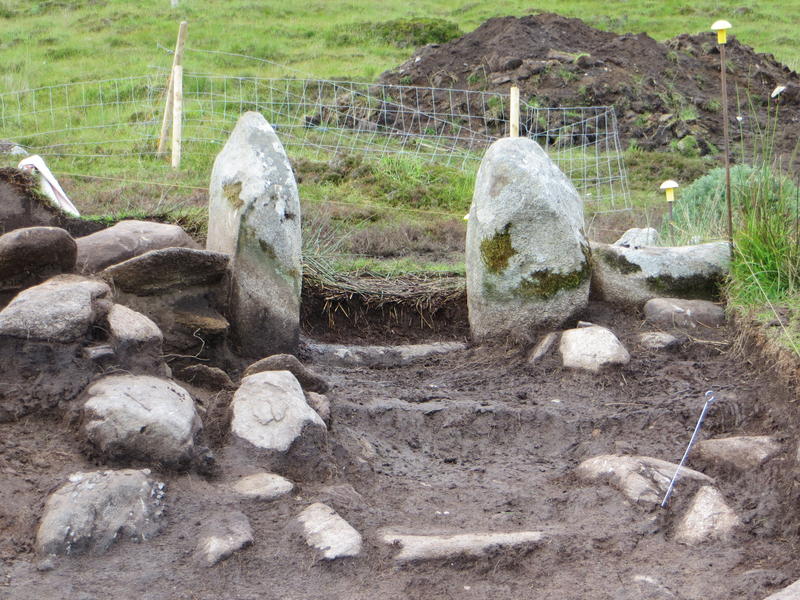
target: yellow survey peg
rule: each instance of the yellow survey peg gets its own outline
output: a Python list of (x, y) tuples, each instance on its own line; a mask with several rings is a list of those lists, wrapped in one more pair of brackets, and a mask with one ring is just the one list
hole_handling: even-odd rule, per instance
[(717, 32), (717, 40), (719, 44), (726, 44), (727, 40), (727, 31), (733, 27), (728, 21), (724, 20), (718, 20), (711, 25), (711, 30)]
[(661, 183), (660, 189), (665, 191), (666, 197), (667, 202), (672, 203), (675, 199), (675, 191), (679, 186), (679, 184), (673, 180), (668, 180)]

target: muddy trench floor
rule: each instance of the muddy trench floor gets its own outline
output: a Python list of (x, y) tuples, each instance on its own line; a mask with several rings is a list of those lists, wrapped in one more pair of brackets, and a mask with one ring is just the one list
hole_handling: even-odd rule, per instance
[[(800, 578), (797, 556), (799, 516), (796, 457), (797, 409), (772, 369), (737, 344), (734, 328), (695, 331), (691, 341), (675, 352), (651, 352), (635, 347), (635, 334), (647, 330), (640, 320), (595, 303), (586, 318), (611, 328), (631, 351), (630, 365), (596, 375), (562, 369), (556, 351), (534, 366), (527, 366), (524, 352), (500, 347), (478, 347), (401, 368), (346, 368), (312, 365), (331, 382), (332, 425), (329, 439), (338, 469), (328, 482), (299, 482), (293, 494), (273, 502), (240, 501), (225, 486), (246, 467), (225, 457), (225, 436), (217, 436), (212, 445), (221, 458), (222, 474), (215, 478), (153, 470), (167, 484), (168, 522), (161, 535), (144, 544), (121, 540), (104, 556), (66, 557), (43, 571), (31, 547), (45, 498), (73, 472), (105, 467), (86, 458), (71, 426), (58, 417), (32, 417), (0, 426), (0, 598), (155, 599), (592, 598), (760, 599)], [(634, 506), (610, 485), (579, 482), (572, 472), (583, 459), (606, 453), (641, 454), (678, 462), (710, 388), (718, 397), (700, 437), (771, 434), (783, 442), (784, 452), (761, 467), (745, 474), (705, 467), (745, 524), (733, 540), (690, 547), (672, 541), (672, 529), (692, 494), (679, 484), (669, 509)], [(542, 545), (523, 551), (498, 551), (479, 559), (464, 558), (398, 565), (393, 558), (397, 551), (379, 540), (384, 529), (410, 533), (446, 533), (535, 530), (547, 534)], [(364, 548), (359, 558), (320, 562), (300, 538), (292, 519), (311, 501), (327, 502), (364, 535)], [(241, 509), (252, 523), (255, 543), (211, 569), (199, 566), (193, 557), (198, 533), (210, 516)], [(219, 406), (206, 412), (206, 430), (221, 429)], [(196, 392), (207, 405), (225, 403), (230, 395)]]

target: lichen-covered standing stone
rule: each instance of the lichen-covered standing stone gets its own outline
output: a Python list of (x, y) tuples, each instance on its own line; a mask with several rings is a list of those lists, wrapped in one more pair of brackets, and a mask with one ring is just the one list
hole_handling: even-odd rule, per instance
[(472, 337), (477, 340), (498, 337), (523, 339), (528, 330), (557, 327), (584, 308), (588, 302), (590, 276), (589, 247), (585, 237), (582, 201), (574, 187), (536, 142), (526, 138), (507, 138), (496, 141), (488, 150), (479, 169), (468, 222), (466, 259), (469, 318)]
[(301, 253), (300, 207), (297, 186), (290, 164), (279, 138), (263, 116), (255, 112), (248, 112), (241, 116), (225, 146), (215, 161), (211, 178), (207, 249), (233, 255), (230, 297), (230, 316), (234, 337), (240, 351), (247, 356), (259, 357), (282, 352), (293, 353), (299, 340), (299, 315), (302, 272)]

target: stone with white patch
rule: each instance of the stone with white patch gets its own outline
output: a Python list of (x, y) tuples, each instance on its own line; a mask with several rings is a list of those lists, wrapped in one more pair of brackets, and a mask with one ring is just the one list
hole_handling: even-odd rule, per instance
[(308, 545), (316, 549), (323, 559), (332, 560), (339, 558), (359, 556), (362, 546), (362, 537), (359, 532), (327, 505), (320, 503), (314, 503), (305, 509), (298, 515), (297, 520), (301, 526), (303, 535)]
[(543, 532), (533, 531), (523, 531), (506, 533), (475, 533), (444, 535), (401, 534), (393, 532), (387, 532), (382, 535), (382, 540), (387, 544), (399, 546), (401, 551), (394, 557), (397, 562), (407, 562), (427, 560), (448, 559), (461, 556), (478, 557), (484, 556), (492, 552), (524, 547), (534, 547), (540, 545), (545, 538)]
[(87, 553), (102, 554), (118, 540), (146, 541), (157, 535), (163, 526), (164, 499), (164, 484), (150, 478), (150, 470), (122, 470), (114, 471), (78, 472), (69, 476), (69, 481), (57, 489), (48, 499), (37, 531), (35, 546), (39, 555), (75, 555)]
[(466, 250), (467, 288), (470, 330), (473, 338), (478, 341), (491, 338), (526, 339), (530, 330), (557, 327), (585, 308), (588, 302), (590, 274), (589, 245), (584, 233), (583, 204), (575, 188), (536, 142), (527, 137), (500, 139), (492, 144), (485, 154), (478, 172), (468, 223)]
[(238, 494), (248, 499), (267, 501), (275, 500), (288, 494), (294, 489), (294, 484), (287, 479), (277, 474), (263, 472), (245, 476), (240, 479), (232, 486), (234, 491)]
[(230, 556), (237, 551), (253, 544), (253, 535), (250, 523), (247, 517), (239, 511), (233, 511), (214, 517), (204, 525), (203, 532), (198, 540), (195, 556), (200, 564), (207, 567), (211, 567)]
[(676, 350), (687, 340), (686, 336), (679, 337), (665, 332), (645, 332), (637, 335), (637, 345), (645, 349), (655, 351), (670, 350)]
[[(638, 504), (660, 504), (671, 480), (677, 469), (677, 465), (660, 459), (642, 456), (601, 455), (583, 461), (576, 470), (578, 477), (586, 481), (597, 482), (607, 482), (621, 491), (632, 502)], [(713, 483), (713, 479), (697, 471), (685, 467), (680, 470), (680, 481), (685, 482)]]
[(612, 366), (627, 365), (631, 356), (612, 331), (600, 326), (592, 325), (593, 326), (567, 330), (562, 333), (559, 349), (561, 354), (564, 367), (597, 372), (606, 367)]
[(207, 249), (232, 255), (232, 276), (230, 310), (233, 331), (240, 350), (245, 356), (263, 356), (282, 352), (293, 353), (299, 340), (299, 316), (302, 275), (300, 213), (300, 206), (297, 186), (289, 160), (276, 133), (263, 116), (255, 112), (247, 112), (241, 116), (220, 154), (216, 157), (211, 176)]
[(630, 248), (652, 247), (659, 245), (660, 235), (656, 229), (648, 227), (649, 228), (630, 228), (612, 245)]
[(736, 528), (740, 527), (742, 523), (734, 510), (729, 507), (721, 493), (714, 487), (706, 485), (700, 488), (694, 497), (689, 507), (677, 525), (674, 535), (675, 541), (689, 545), (695, 545), (708, 541), (729, 539)]

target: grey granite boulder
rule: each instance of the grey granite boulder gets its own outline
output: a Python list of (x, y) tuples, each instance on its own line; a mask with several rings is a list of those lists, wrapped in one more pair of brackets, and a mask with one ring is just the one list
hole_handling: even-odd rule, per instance
[(220, 284), (227, 274), (229, 263), (229, 256), (221, 253), (184, 247), (173, 247), (149, 251), (109, 267), (102, 272), (102, 276), (117, 290), (142, 296), (165, 293), (174, 290), (193, 286)]
[(152, 250), (173, 247), (197, 247), (196, 243), (180, 226), (146, 221), (124, 220), (111, 227), (77, 239), (77, 270), (82, 273), (96, 273), (111, 265), (119, 263)]
[(505, 338), (527, 340), (529, 330), (557, 327), (587, 306), (590, 276), (589, 245), (584, 233), (583, 204), (573, 185), (535, 142), (526, 138), (504, 138), (493, 143), (486, 153), (479, 169), (468, 221), (466, 253), (468, 308), (471, 334), (474, 339)]
[(202, 427), (192, 397), (182, 388), (173, 381), (150, 376), (121, 374), (104, 377), (91, 385), (84, 395), (82, 430), (87, 439), (104, 458), (127, 461), (134, 459), (180, 468), (186, 468), (196, 456), (195, 439)]
[(122, 470), (114, 471), (78, 472), (69, 476), (69, 481), (60, 487), (48, 498), (36, 535), (36, 551), (41, 555), (54, 555), (103, 554), (114, 542), (126, 539), (139, 542), (148, 540), (157, 535), (164, 525), (164, 484), (151, 479), (149, 470)]
[(567, 330), (562, 333), (559, 349), (565, 367), (597, 372), (605, 367), (628, 364), (631, 356), (612, 331), (600, 326), (592, 325), (590, 326)]
[(297, 186), (291, 166), (281, 143), (271, 126), (258, 112), (248, 112), (241, 116), (223, 149), (215, 159), (210, 183), (209, 219), (207, 249), (232, 255), (232, 277), (229, 313), (235, 338), (242, 354), (252, 357), (294, 351), (299, 341), (299, 316), (302, 275), (300, 209)]
[(163, 354), (163, 336), (161, 331), (155, 323), (144, 315), (119, 304), (114, 304), (107, 315), (109, 341), (115, 353), (116, 365), (129, 373), (140, 374), (145, 373), (164, 376), (168, 375), (168, 368), (164, 361)]
[(715, 242), (690, 246), (670, 247), (627, 247), (593, 242), (591, 246), (593, 259), (592, 280), (593, 293), (600, 299), (622, 306), (639, 307), (652, 298), (670, 296), (693, 299), (715, 299), (719, 294), (719, 287), (729, 270), (731, 255), (728, 242)]
[(630, 228), (612, 245), (632, 248), (651, 247), (658, 246), (660, 239), (660, 234), (655, 228)]
[(647, 323), (660, 327), (665, 328), (694, 329), (698, 327), (708, 327), (715, 328), (724, 325), (726, 320), (724, 311), (721, 306), (705, 300), (690, 300), (675, 298), (655, 298), (647, 301), (644, 307), (645, 319)]
[(0, 292), (20, 289), (40, 283), (50, 277), (64, 273), (69, 273), (74, 270), (77, 250), (76, 243), (66, 230), (55, 227), (30, 227), (15, 230), (0, 236)]
[(328, 460), (327, 429), (322, 419), (307, 403), (302, 389), (296, 378), (289, 371), (266, 371), (243, 378), (231, 404), (231, 432), (235, 445), (270, 470), (302, 479), (326, 473)]
[(36, 286), (23, 290), (0, 313), (0, 421), (12, 420), (29, 413), (66, 404), (76, 397), (93, 377), (97, 365), (85, 351), (94, 333), (102, 332), (106, 326), (105, 318), (111, 307), (110, 290), (105, 283), (73, 275), (61, 275)]

